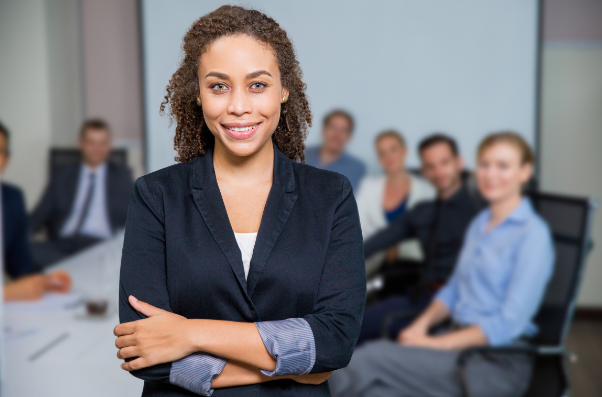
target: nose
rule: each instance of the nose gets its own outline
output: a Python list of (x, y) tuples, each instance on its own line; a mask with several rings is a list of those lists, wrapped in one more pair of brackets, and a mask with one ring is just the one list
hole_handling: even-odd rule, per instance
[(233, 114), (237, 116), (241, 116), (247, 113), (252, 113), (252, 102), (249, 97), (249, 93), (244, 88), (240, 87), (240, 88), (233, 90), (230, 96), (230, 101), (228, 107), (228, 113)]

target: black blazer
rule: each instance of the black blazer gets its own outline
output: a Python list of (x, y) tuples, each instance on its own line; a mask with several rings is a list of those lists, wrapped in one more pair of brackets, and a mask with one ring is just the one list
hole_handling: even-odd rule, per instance
[(37, 272), (32, 260), (29, 245), (28, 221), (22, 192), (17, 187), (2, 183), (1, 187), (2, 203), (2, 224), (3, 230), (4, 270), (10, 277), (16, 278)]
[[(30, 217), (30, 230), (35, 233), (46, 226), (49, 240), (55, 240), (60, 238), (60, 232), (71, 213), (75, 201), (82, 163), (76, 163), (65, 166), (53, 174), (40, 201)], [(108, 162), (106, 177), (106, 189), (109, 223), (113, 232), (125, 226), (129, 201), (132, 192), (133, 180), (129, 169), (116, 163)]]
[[(242, 258), (216, 181), (212, 151), (190, 162), (174, 165), (136, 180), (127, 219), (120, 277), (120, 322), (127, 322), (145, 318), (128, 304), (128, 296), (132, 295), (153, 305), (186, 317), (251, 322), (303, 318), (310, 324), (315, 340), (316, 358), (312, 373), (332, 371), (346, 366), (351, 358), (360, 329), (366, 295), (366, 284), (361, 229), (356, 205), (348, 179), (342, 175), (291, 161), (274, 146), (275, 154), (273, 184), (266, 203), (253, 254), (248, 278), (245, 282)], [(279, 380), (256, 385), (217, 389), (212, 396), (330, 396), (327, 382), (317, 386), (300, 384), (290, 380)], [(134, 376), (145, 379), (143, 396), (196, 396), (190, 392), (169, 383), (170, 364), (164, 364), (133, 372)]]

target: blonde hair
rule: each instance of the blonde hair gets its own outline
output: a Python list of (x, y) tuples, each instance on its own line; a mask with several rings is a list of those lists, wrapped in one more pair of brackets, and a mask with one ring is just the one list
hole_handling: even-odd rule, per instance
[(506, 143), (512, 145), (519, 151), (522, 164), (534, 164), (535, 161), (533, 152), (529, 145), (525, 140), (525, 139), (518, 134), (512, 131), (501, 131), (489, 135), (482, 140), (478, 147), (477, 154), (477, 158), (480, 158), (487, 149), (499, 143)]
[(376, 136), (375, 140), (375, 144), (378, 144), (380, 140), (387, 137), (391, 137), (397, 139), (401, 145), (405, 148), (406, 146), (406, 142), (404, 138), (401, 134), (401, 133), (395, 130), (391, 129), (392, 130), (386, 130), (381, 132)]

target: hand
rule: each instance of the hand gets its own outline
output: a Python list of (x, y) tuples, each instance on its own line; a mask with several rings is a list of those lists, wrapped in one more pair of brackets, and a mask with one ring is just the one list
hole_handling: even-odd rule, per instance
[(426, 335), (421, 335), (415, 336), (411, 339), (405, 340), (399, 343), (408, 346), (419, 347), (435, 349), (443, 349), (439, 342), (439, 339), (425, 334)]
[(189, 326), (189, 321), (184, 317), (158, 308), (138, 300), (130, 295), (129, 301), (133, 308), (149, 317), (148, 318), (118, 325), (114, 328), (114, 333), (117, 338), (115, 344), (119, 350), (116, 356), (120, 359), (124, 359), (137, 357), (136, 359), (122, 364), (121, 368), (127, 371), (135, 370), (180, 359), (193, 353), (192, 333)]
[(324, 373), (316, 373), (312, 374), (300, 375), (290, 376), (290, 380), (291, 379), (299, 383), (304, 384), (318, 385), (328, 380), (329, 376), (330, 376), (331, 372), (326, 372)]
[(46, 283), (45, 287), (46, 291), (65, 293), (69, 291), (71, 287), (71, 278), (67, 272), (63, 271), (57, 271), (46, 276)]
[(4, 288), (4, 301), (27, 301), (38, 300), (42, 298), (45, 290), (46, 282), (46, 276), (38, 274), (34, 275), (26, 276), (8, 284)]
[(418, 340), (426, 336), (427, 336), (428, 327), (425, 326), (419, 323), (413, 323), (408, 327), (399, 332), (397, 340), (400, 344), (408, 344), (415, 340)]

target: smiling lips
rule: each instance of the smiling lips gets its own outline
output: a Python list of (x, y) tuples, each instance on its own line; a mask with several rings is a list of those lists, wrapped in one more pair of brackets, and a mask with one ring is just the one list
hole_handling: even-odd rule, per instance
[(238, 122), (236, 123), (226, 123), (222, 125), (229, 136), (233, 139), (238, 140), (242, 140), (247, 139), (254, 135), (261, 123), (253, 122)]

